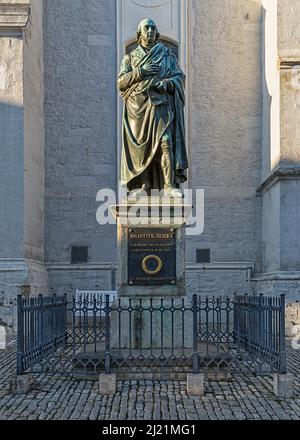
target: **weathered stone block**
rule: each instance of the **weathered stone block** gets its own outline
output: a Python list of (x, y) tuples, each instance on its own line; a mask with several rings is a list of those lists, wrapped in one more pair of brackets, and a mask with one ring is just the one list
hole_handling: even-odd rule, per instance
[(273, 387), (275, 395), (279, 398), (285, 399), (290, 398), (292, 398), (294, 390), (294, 375), (290, 374), (274, 374), (273, 379), (274, 380)]
[(116, 374), (100, 374), (99, 379), (99, 394), (102, 395), (114, 395), (116, 392), (117, 387), (116, 386)]
[[(168, 296), (182, 296), (186, 294), (185, 283), (185, 228), (186, 218), (189, 214), (191, 210), (191, 206), (183, 204), (182, 200), (173, 202), (155, 197), (147, 197), (134, 203), (127, 199), (122, 204), (110, 207), (117, 221), (118, 227), (118, 265), (117, 280), (118, 296), (138, 297), (145, 296), (159, 297)], [(149, 235), (153, 235), (153, 239), (144, 242), (148, 245), (148, 253), (158, 255), (162, 260), (162, 268), (168, 265), (166, 260), (173, 257), (167, 254), (167, 248), (171, 248), (170, 241), (172, 240), (167, 240), (169, 246), (158, 241), (154, 237), (163, 231), (167, 234), (175, 234), (175, 255), (172, 262), (175, 269), (176, 276), (172, 284), (163, 282), (156, 284), (144, 282), (139, 285), (129, 281), (130, 269), (136, 260), (132, 260), (133, 254), (129, 253), (130, 245), (130, 237), (132, 232), (141, 231), (141, 234), (145, 234), (145, 229)], [(143, 248), (136, 243), (135, 244), (134, 252), (136, 256), (138, 251), (141, 258), (143, 254)], [(146, 273), (140, 276), (146, 276)]]
[(187, 374), (187, 394), (190, 396), (200, 396), (200, 397), (204, 396), (205, 392), (205, 375), (204, 373), (194, 374), (189, 374), (191, 373)]
[(30, 373), (25, 375), (18, 375), (14, 376), (11, 378), (10, 389), (11, 394), (17, 395), (26, 394), (30, 392), (33, 382), (33, 377)]
[(119, 303), (117, 300), (112, 306), (111, 321), (111, 347), (118, 349), (144, 349), (148, 350), (153, 349), (161, 349), (162, 340), (165, 350), (178, 349), (181, 353), (183, 340), (185, 348), (192, 349), (193, 345), (193, 329), (192, 327), (193, 317), (191, 309), (192, 305), (190, 300), (186, 297), (176, 298), (152, 298), (152, 300), (147, 298), (135, 298), (121, 297), (122, 316), (118, 311)]

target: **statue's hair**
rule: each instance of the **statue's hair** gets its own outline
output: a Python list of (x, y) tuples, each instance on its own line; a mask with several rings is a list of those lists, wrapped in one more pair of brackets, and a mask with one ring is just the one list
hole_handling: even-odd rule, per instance
[[(136, 33), (136, 38), (138, 42), (140, 42), (141, 32), (141, 24), (146, 20), (144, 20), (138, 25), (138, 29)], [(160, 37), (160, 33), (158, 31), (158, 27), (157, 29), (157, 33), (155, 42), (157, 42), (158, 41)]]

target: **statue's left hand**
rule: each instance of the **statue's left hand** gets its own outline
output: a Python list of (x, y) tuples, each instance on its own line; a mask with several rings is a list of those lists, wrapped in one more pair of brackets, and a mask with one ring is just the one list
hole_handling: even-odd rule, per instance
[(161, 94), (166, 94), (171, 92), (172, 90), (172, 86), (173, 86), (172, 82), (167, 80), (164, 80), (159, 82), (154, 85), (155, 90)]
[(167, 92), (167, 85), (164, 81), (160, 81), (158, 82), (154, 85), (154, 89), (159, 93), (162, 94), (166, 94)]

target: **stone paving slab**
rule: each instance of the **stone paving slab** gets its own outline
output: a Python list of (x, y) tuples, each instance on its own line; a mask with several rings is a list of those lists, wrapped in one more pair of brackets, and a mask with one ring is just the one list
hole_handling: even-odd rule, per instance
[(14, 396), (9, 392), (9, 384), (10, 378), (15, 372), (15, 339), (12, 334), (8, 339), (7, 349), (0, 351), (0, 420), (136, 420), (140, 419), (151, 420), (300, 420), (300, 350), (294, 350), (288, 341), (288, 370), (295, 375), (295, 394), (293, 399), (279, 400), (273, 393), (273, 386), (272, 375), (260, 376), (235, 374), (229, 382), (205, 381), (206, 392), (204, 397), (191, 397), (187, 395), (187, 382), (175, 381), (117, 381), (117, 393), (113, 396), (100, 396), (98, 392), (99, 386), (98, 381), (74, 380), (69, 377), (40, 375), (35, 376), (35, 385), (28, 395)]

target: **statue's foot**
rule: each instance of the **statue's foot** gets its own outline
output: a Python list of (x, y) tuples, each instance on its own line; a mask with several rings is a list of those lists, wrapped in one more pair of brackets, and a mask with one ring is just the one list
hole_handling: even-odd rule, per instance
[(147, 197), (148, 193), (148, 189), (145, 187), (141, 187), (143, 188), (140, 188), (130, 191), (128, 197), (130, 198)]
[(183, 198), (183, 194), (182, 194), (181, 190), (175, 187), (164, 188), (164, 193), (167, 197), (176, 198)]

